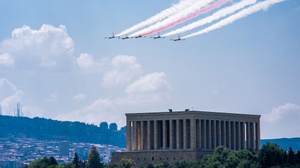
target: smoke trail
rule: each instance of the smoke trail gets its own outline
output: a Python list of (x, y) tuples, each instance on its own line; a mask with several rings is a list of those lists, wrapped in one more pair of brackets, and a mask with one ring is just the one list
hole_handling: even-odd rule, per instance
[(141, 30), (129, 36), (129, 37), (133, 37), (137, 36), (142, 35), (151, 31), (158, 29), (163, 26), (170, 24), (184, 17), (185, 17), (190, 14), (193, 13), (198, 10), (212, 2), (216, 0), (201, 0), (199, 1), (198, 1), (192, 5), (190, 7), (183, 10), (178, 13), (173, 15), (169, 17), (163, 21), (157, 23), (147, 28)]
[(186, 8), (191, 6), (193, 4), (199, 0), (181, 0), (178, 4), (174, 5), (171, 7), (162, 11), (154, 16), (144, 21), (139, 23), (124, 31), (117, 35), (115, 36), (122, 36), (129, 33), (136, 31), (139, 29), (157, 22), (167, 17), (179, 12), (180, 11)]
[(234, 0), (219, 0), (214, 3), (196, 12), (185, 17), (170, 24), (162, 27), (156, 30), (154, 30), (145, 34), (142, 35), (144, 36), (149, 35), (163, 30), (168, 29), (175, 26), (176, 25), (184, 22), (198, 16), (202, 14), (204, 14), (212, 10), (220, 7), (225, 4), (229, 2), (231, 2)]
[(210, 32), (211, 31), (215, 30), (232, 23), (237, 20), (242, 18), (259, 11), (264, 9), (264, 10), (268, 8), (270, 6), (274, 4), (279, 3), (284, 1), (286, 0), (265, 0), (267, 1), (260, 2), (245, 9), (220, 21), (218, 23), (214, 24), (213, 25), (195, 33), (193, 33), (184, 37), (181, 38), (184, 39), (195, 36)]
[(173, 35), (178, 34), (191, 30), (195, 28), (212, 22), (226, 16), (235, 12), (238, 10), (243, 9), (244, 7), (257, 2), (257, 0), (244, 0), (240, 2), (233, 5), (229, 7), (224, 8), (216, 12), (212, 15), (203, 19), (200, 20), (192, 23), (188, 25), (170, 32), (163, 35), (161, 35), (161, 37), (165, 37)]

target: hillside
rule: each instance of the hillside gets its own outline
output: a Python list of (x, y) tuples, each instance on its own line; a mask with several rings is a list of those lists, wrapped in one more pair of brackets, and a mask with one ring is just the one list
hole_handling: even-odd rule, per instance
[(127, 147), (126, 146), (126, 128), (121, 128), (121, 130), (117, 130), (116, 126), (113, 128), (108, 129), (107, 123), (105, 123), (106, 127), (99, 127), (95, 125), (92, 125), (79, 122), (59, 121), (49, 119), (41, 118), (36, 117), (36, 118), (21, 117), (3, 116), (0, 115), (0, 127), (1, 129), (0, 134), (0, 138), (7, 138), (11, 137), (16, 138), (35, 138), (41, 140), (66, 140), (74, 142), (84, 142), (102, 144), (109, 144), (123, 148)]
[[(79, 122), (59, 121), (37, 117), (32, 119), (32, 118), (23, 117), (1, 116), (0, 114), (0, 138), (7, 138), (11, 137), (18, 138), (35, 138), (41, 140), (66, 140), (76, 142), (83, 142), (103, 144), (109, 144), (123, 148), (126, 148), (126, 128), (124, 127), (119, 130), (113, 129), (109, 129), (106, 127), (99, 127), (95, 125), (87, 124)], [(261, 146), (267, 142), (276, 143), (284, 149), (288, 151), (291, 145), (294, 151), (300, 150), (300, 138), (283, 138), (281, 139), (261, 139)]]
[(300, 150), (300, 138), (283, 138), (279, 139), (262, 139), (261, 142), (261, 146), (267, 142), (276, 143), (283, 148), (283, 149), (288, 151), (290, 146), (291, 147), (292, 147), (295, 152), (298, 150)]

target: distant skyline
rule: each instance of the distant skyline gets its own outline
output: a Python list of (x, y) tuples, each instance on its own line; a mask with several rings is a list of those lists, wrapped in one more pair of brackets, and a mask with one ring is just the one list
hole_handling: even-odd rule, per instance
[[(17, 102), (21, 102), (24, 116), (49, 118), (66, 121), (79, 121), (98, 125), (102, 122), (117, 123), (120, 128), (125, 125), (125, 113), (148, 112), (159, 112), (168, 110), (181, 111), (185, 109), (205, 111), (254, 114), (261, 114), (261, 138), (300, 137), (300, 77), (300, 18), (300, 0), (287, 0), (241, 19), (219, 29), (178, 42), (169, 41), (171, 37), (177, 39), (177, 35), (155, 40), (149, 36), (145, 38), (121, 40), (117, 39), (103, 39), (113, 33), (117, 34), (179, 2), (178, 0), (157, 1), (159, 0), (102, 1), (92, 0), (87, 2), (66, 0), (67, 1), (49, 0), (44, 1), (0, 0), (0, 88), (0, 103), (3, 115), (13, 115)], [(167, 30), (161, 31), (161, 35), (213, 14), (215, 9), (208, 13)], [(221, 20), (217, 20), (206, 25), (181, 34), (182, 37), (203, 29)], [(240, 2), (242, 0), (234, 0), (233, 3), (228, 3), (224, 7)]]

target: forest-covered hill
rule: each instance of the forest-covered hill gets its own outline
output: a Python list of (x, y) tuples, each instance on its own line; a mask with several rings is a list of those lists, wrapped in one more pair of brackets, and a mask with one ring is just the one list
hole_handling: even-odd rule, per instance
[[(23, 138), (27, 137), (34, 138), (42, 140), (67, 140), (77, 142), (86, 142), (104, 144), (109, 144), (121, 147), (122, 148), (126, 148), (126, 127), (123, 127), (118, 131), (115, 124), (115, 128), (108, 128), (108, 123), (102, 123), (101, 127), (94, 125), (78, 122), (60, 121), (36, 117), (36, 118), (21, 117), (1, 116), (0, 114), (0, 138), (4, 138), (15, 137)], [(288, 151), (290, 146), (294, 149), (294, 151), (300, 150), (300, 138), (283, 138), (279, 139), (261, 139), (261, 146), (267, 142), (276, 143), (284, 149)]]
[(40, 118), (36, 117), (36, 118), (21, 117), (3, 116), (0, 115), (0, 138), (7, 138), (11, 137), (18, 138), (35, 138), (41, 140), (64, 140), (76, 142), (85, 142), (103, 144), (109, 144), (123, 148), (127, 147), (126, 146), (126, 127), (121, 128), (121, 130), (117, 130), (117, 125), (113, 123), (113, 127), (108, 128), (108, 123), (101, 123), (101, 126), (93, 125), (79, 122), (59, 121), (54, 120), (50, 119)]
[(300, 138), (282, 138), (280, 139), (262, 139), (261, 142), (261, 146), (267, 142), (275, 143), (282, 147), (283, 149), (288, 151), (290, 146), (291, 147), (292, 147), (294, 151), (300, 150)]

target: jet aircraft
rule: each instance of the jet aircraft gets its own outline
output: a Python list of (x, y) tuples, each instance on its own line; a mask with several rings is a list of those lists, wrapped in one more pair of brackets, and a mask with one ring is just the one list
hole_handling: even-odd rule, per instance
[[(159, 32), (158, 35), (153, 37), (153, 39), (164, 38), (166, 37), (161, 37)], [(151, 38), (152, 38), (152, 37), (151, 36)]]
[(145, 37), (147, 36), (138, 35), (140, 36), (136, 36), (135, 38), (138, 38)]
[[(107, 39), (117, 38), (117, 36), (114, 35), (114, 31), (111, 36), (107, 37), (104, 38), (106, 39), (109, 38)], [(120, 37), (118, 37), (118, 38), (119, 38)]]
[(121, 39), (123, 40), (128, 39), (129, 38), (127, 34), (126, 35), (126, 36)]
[(169, 39), (175, 41), (185, 40), (186, 39), (182, 39), (181, 40), (180, 35), (178, 35), (178, 38), (174, 39)]

